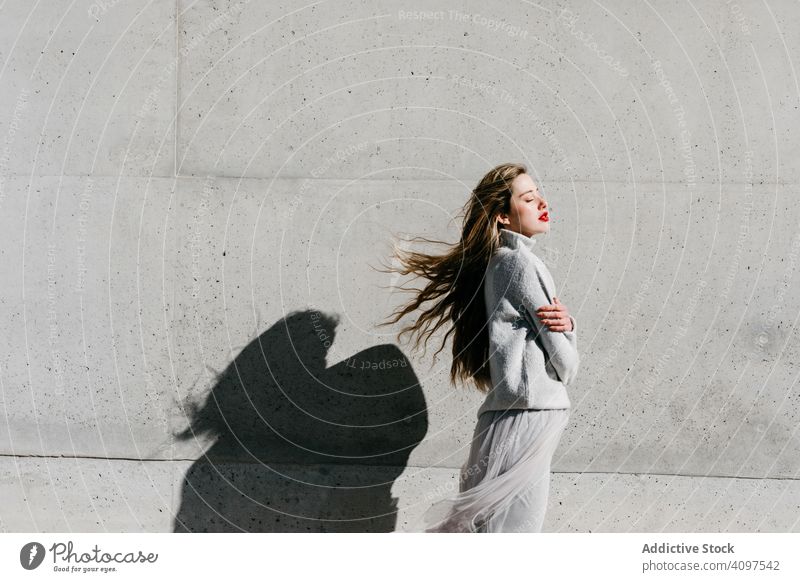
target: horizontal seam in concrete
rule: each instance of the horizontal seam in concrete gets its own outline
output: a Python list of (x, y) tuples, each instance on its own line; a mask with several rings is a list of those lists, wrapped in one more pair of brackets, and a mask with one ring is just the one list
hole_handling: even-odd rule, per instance
[[(182, 174), (173, 173), (169, 174), (104, 174), (100, 173), (84, 174), (36, 174), (11, 172), (6, 174), (6, 178), (87, 178), (142, 179), (172, 179), (201, 180), (210, 178), (217, 179), (244, 180), (305, 180), (321, 182), (350, 182), (354, 181), (367, 182), (407, 182), (414, 183), (418, 182), (449, 183), (459, 179), (464, 180), (472, 180), (474, 176), (457, 177), (444, 179), (393, 178), (360, 180), (360, 177), (336, 177), (318, 178), (306, 175), (298, 176), (258, 176), (244, 177), (240, 175)], [(705, 186), (743, 186), (747, 185), (772, 186), (776, 185), (785, 186), (800, 186), (800, 181), (766, 181), (750, 182), (728, 181), (719, 182), (711, 181), (707, 182), (696, 182)], [(633, 182), (621, 180), (610, 180), (553, 179), (545, 178), (546, 182), (566, 184), (576, 183), (583, 184), (625, 184), (633, 186)], [(662, 181), (642, 180), (635, 183), (638, 187), (667, 185), (672, 186), (684, 186), (686, 181)]]
[[(658, 473), (626, 472), (591, 471), (553, 471), (552, 474), (571, 474), (580, 475), (584, 474), (676, 477), (710, 478), (729, 479), (766, 480), (779, 481), (799, 481), (800, 477), (760, 477), (721, 475)], [(63, 455), (13, 455), (0, 453), (0, 458), (33, 459), (75, 459), (140, 462), (209, 462), (202, 457), (196, 458), (148, 459), (117, 457), (106, 457)], [(273, 465), (292, 466), (307, 466), (348, 467), (395, 468), (434, 469), (456, 471), (457, 468), (433, 466), (404, 465), (406, 466), (335, 463), (304, 464), (298, 463), (274, 462)], [(258, 464), (249, 461), (231, 460), (219, 460), (220, 463)]]

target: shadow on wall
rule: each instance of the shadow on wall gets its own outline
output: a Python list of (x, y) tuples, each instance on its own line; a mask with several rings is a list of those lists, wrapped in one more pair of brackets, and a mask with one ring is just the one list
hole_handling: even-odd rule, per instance
[(218, 377), (215, 385), (202, 404), (189, 406), (190, 427), (175, 436), (182, 440), (209, 436), (216, 441), (186, 473), (181, 501), (174, 523), (175, 532), (390, 532), (396, 530), (396, 501), (390, 489), (405, 467), (410, 453), (428, 431), (427, 409), (422, 391), (409, 362), (396, 346), (387, 344), (367, 349), (328, 368), (326, 362), (332, 348), (338, 319), (311, 309), (290, 314), (252, 341)]

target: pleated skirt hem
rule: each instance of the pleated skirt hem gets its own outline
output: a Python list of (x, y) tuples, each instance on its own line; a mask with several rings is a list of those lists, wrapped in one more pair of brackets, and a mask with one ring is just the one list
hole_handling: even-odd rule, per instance
[(535, 410), (531, 409), (510, 409), (498, 411), (487, 411), (481, 414), (475, 427), (468, 459), (460, 469), (458, 493), (437, 501), (423, 514), (421, 529), (429, 533), (451, 532), (456, 533), (541, 532), (549, 494), (550, 470), (551, 460), (569, 419), (570, 409)]

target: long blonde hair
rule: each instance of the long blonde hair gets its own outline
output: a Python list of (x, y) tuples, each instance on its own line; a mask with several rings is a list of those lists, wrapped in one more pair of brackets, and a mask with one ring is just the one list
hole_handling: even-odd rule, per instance
[(378, 326), (392, 325), (406, 315), (420, 308), (423, 303), (433, 301), (431, 306), (422, 310), (415, 322), (404, 327), (398, 334), (398, 340), (406, 333), (416, 334), (415, 346), (418, 348), (422, 338), (426, 349), (429, 338), (446, 322), (452, 321), (452, 326), (447, 332), (434, 356), (442, 350), (448, 337), (453, 334), (452, 363), (450, 373), (451, 383), (472, 381), (479, 391), (485, 393), (492, 388), (489, 366), (489, 343), (485, 301), (482, 289), (488, 263), (499, 244), (498, 213), (510, 213), (511, 183), (518, 175), (528, 172), (523, 164), (508, 163), (496, 166), (481, 179), (464, 206), (464, 217), (460, 242), (454, 245), (421, 237), (411, 238), (450, 247), (443, 255), (401, 251), (395, 243), (393, 255), (400, 267), (389, 267), (388, 271), (405, 275), (412, 274), (430, 281), (421, 289), (399, 288), (416, 294), (414, 298), (391, 314), (390, 318)]

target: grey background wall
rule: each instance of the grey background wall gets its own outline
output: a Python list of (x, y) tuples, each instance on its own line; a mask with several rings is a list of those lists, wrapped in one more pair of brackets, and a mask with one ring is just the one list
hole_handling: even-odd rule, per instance
[(800, 225), (798, 144), (800, 9), (793, 1), (423, 2), (88, 1), (35, 3), (13, 0), (0, 7), (0, 250), (2, 261), (0, 380), (0, 528), (10, 531), (412, 531), (424, 508), (456, 485), (481, 399), (479, 393), (448, 384), (449, 346), (434, 360), (442, 332), (423, 356), (377, 324), (407, 297), (388, 286), (407, 282), (375, 270), (389, 255), (392, 234), (458, 241), (460, 208), (483, 173), (501, 161), (525, 162), (551, 203), (552, 231), (538, 246), (578, 324), (583, 369), (571, 390), (572, 418), (554, 459), (546, 531), (800, 531), (798, 341)]

